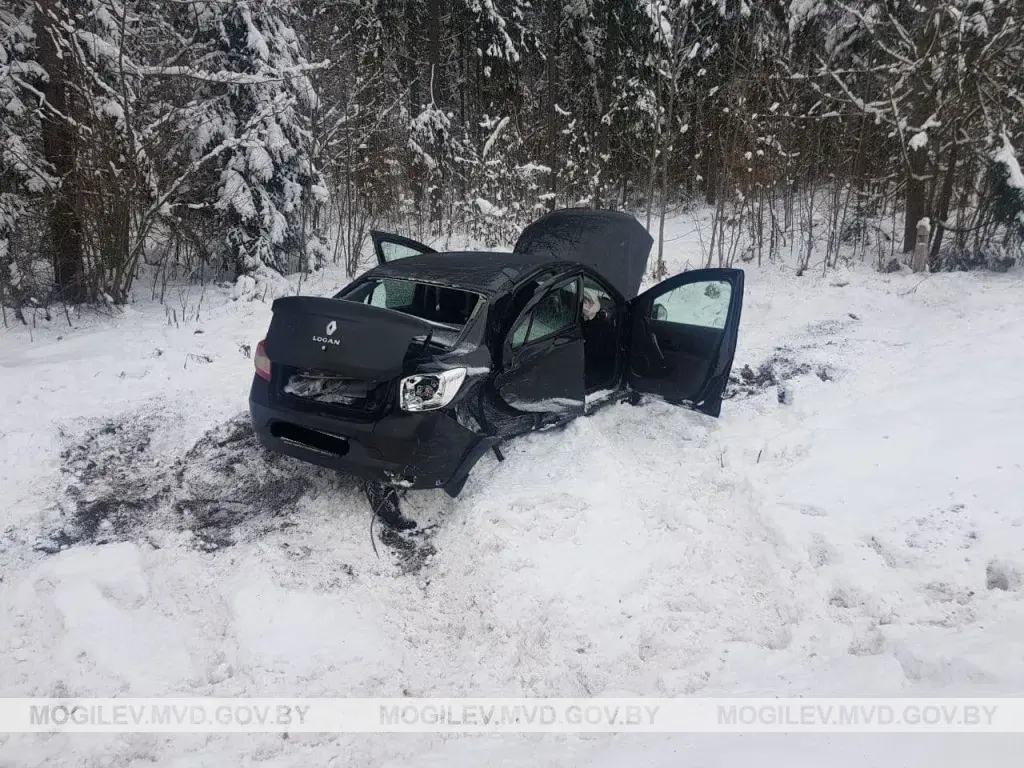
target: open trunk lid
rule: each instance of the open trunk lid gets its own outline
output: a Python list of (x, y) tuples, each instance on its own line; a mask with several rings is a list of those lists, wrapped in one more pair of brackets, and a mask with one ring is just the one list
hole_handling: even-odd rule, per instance
[(428, 335), (429, 323), (396, 311), (352, 301), (320, 297), (294, 296), (277, 299), (273, 304), (273, 316), (265, 344), (267, 354), (273, 364), (336, 374), (342, 377), (373, 382), (383, 382), (400, 376), (412, 344)]

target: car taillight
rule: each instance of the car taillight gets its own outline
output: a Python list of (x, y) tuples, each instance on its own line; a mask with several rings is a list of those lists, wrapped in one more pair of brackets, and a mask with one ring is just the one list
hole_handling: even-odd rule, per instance
[(254, 356), (254, 363), (256, 375), (269, 382), (271, 379), (271, 362), (265, 351), (265, 340), (262, 340), (257, 344)]

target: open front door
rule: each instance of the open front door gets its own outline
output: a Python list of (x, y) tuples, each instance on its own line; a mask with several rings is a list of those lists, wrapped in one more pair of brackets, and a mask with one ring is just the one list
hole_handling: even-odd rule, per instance
[(736, 269), (701, 269), (680, 274), (660, 283), (631, 301), (627, 381), (634, 390), (658, 395), (671, 402), (693, 404), (697, 409), (716, 417), (720, 414), (722, 392), (728, 380), (734, 356), (742, 307), (744, 272)]
[(415, 255), (430, 253), (436, 253), (436, 250), (414, 240), (397, 235), (378, 231), (371, 231), (371, 236), (378, 262), (382, 264)]

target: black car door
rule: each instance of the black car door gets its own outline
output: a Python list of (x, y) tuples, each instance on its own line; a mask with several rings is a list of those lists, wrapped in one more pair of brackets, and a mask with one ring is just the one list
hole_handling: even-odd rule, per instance
[(370, 234), (378, 261), (381, 264), (419, 254), (436, 253), (436, 250), (414, 240), (397, 235), (373, 230)]
[(512, 325), (504, 342), (501, 370), (494, 379), (495, 390), (501, 403), (519, 413), (536, 415), (534, 427), (583, 413), (584, 401), (584, 344), (581, 321), (581, 277), (577, 275), (539, 290)]
[(735, 352), (742, 305), (744, 272), (736, 269), (701, 269), (680, 274), (660, 283), (631, 301), (628, 344), (627, 384), (634, 390), (658, 395), (671, 402), (691, 404), (699, 410), (714, 416), (719, 416), (722, 392), (728, 380)]

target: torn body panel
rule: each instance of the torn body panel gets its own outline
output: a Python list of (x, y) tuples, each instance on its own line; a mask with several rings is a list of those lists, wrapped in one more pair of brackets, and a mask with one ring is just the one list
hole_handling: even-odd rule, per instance
[(344, 419), (321, 410), (300, 411), (289, 407), (275, 391), (275, 382), (254, 377), (250, 393), (250, 412), (257, 435), (265, 447), (295, 458), (371, 480), (415, 489), (436, 488), (448, 489), (464, 480), (473, 463), (465, 464), (474, 455), (478, 458), (497, 441), (455, 418), (455, 408), (419, 413), (410, 413), (394, 408), (378, 420), (366, 422)]

